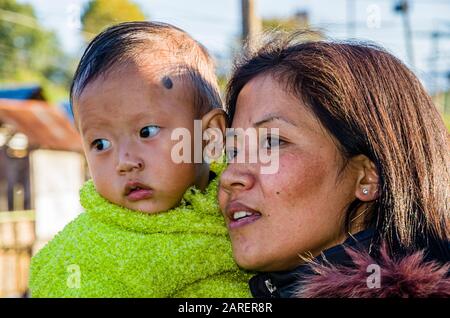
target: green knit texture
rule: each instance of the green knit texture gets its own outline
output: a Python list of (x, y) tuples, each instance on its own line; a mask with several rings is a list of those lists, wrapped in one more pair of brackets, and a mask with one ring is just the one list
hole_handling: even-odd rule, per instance
[[(231, 247), (223, 217), (220, 212), (217, 201), (218, 176), (208, 186), (204, 193), (193, 187), (187, 190), (179, 206), (163, 213), (147, 214), (125, 208), (114, 204), (101, 197), (96, 190), (92, 181), (87, 181), (80, 192), (80, 200), (85, 211), (71, 222), (32, 258), (29, 284), (32, 297), (223, 297), (242, 298), (251, 296), (248, 286), (249, 273), (239, 269), (232, 258)], [(210, 168), (218, 174), (225, 168), (223, 164), (212, 164)]]

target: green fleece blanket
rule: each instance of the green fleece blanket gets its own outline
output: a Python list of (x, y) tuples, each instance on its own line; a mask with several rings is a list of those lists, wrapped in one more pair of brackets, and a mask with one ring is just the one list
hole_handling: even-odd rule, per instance
[[(193, 188), (188, 189), (180, 205), (172, 210), (162, 213), (150, 215), (131, 210), (112, 204), (97, 193), (92, 181), (88, 181), (80, 191), (81, 203), (85, 211), (69, 224), (31, 260), (30, 288), (32, 297), (250, 297), (248, 285), (249, 274), (239, 270), (233, 260), (231, 248), (223, 218), (218, 209), (217, 198), (218, 178), (214, 178), (203, 193)], [(221, 169), (219, 165), (214, 166), (216, 171)]]

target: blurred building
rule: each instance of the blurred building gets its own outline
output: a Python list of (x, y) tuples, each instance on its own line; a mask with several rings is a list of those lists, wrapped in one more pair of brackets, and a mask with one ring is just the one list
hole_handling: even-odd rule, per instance
[(78, 192), (85, 179), (86, 167), (79, 134), (62, 111), (46, 102), (42, 96), (42, 91), (34, 86), (21, 89), (0, 91), (0, 297), (11, 296), (20, 296), (26, 293), (27, 287), (29, 261), (32, 254), (50, 239), (81, 211), (78, 196)]
[(37, 85), (30, 85), (32, 86), (27, 86), (13, 87), (0, 89), (0, 99), (26, 100), (38, 100), (45, 101), (43, 94), (42, 88)]

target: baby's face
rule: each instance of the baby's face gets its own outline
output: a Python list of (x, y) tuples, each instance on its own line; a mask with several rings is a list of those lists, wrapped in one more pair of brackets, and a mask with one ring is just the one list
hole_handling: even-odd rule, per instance
[(149, 213), (153, 213), (167, 210), (177, 205), (187, 188), (196, 183), (196, 165), (186, 163), (176, 164), (171, 158), (171, 149), (178, 141), (171, 141), (172, 129), (183, 127), (193, 132), (194, 118), (192, 98), (180, 80), (172, 78), (172, 88), (165, 80), (165, 86), (161, 75), (156, 76), (150, 67), (143, 69), (133, 64), (122, 67), (96, 79), (87, 85), (79, 98), (74, 101), (74, 111), (91, 174), (97, 191), (111, 202), (131, 209)]

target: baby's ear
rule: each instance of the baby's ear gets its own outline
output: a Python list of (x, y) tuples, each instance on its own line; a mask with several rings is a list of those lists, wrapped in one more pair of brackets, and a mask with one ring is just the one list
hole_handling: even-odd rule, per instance
[(214, 108), (216, 109), (213, 109), (207, 113), (202, 117), (202, 131), (204, 131), (210, 128), (215, 129), (221, 130), (222, 136), (225, 132), (226, 124), (226, 116), (225, 111), (219, 108)]
[(208, 162), (219, 159), (223, 151), (225, 128), (226, 130), (226, 113), (221, 109), (217, 108), (210, 111), (202, 117), (202, 126), (204, 146), (204, 159)]

